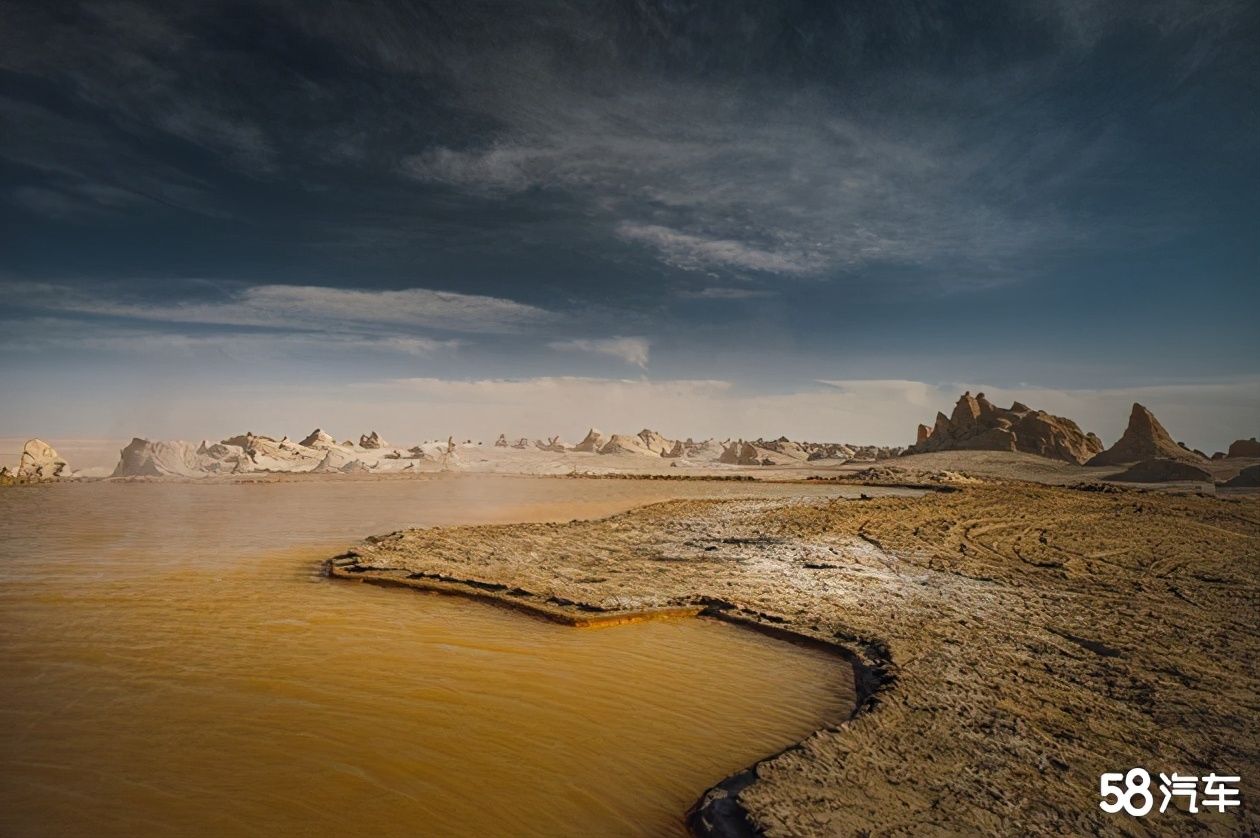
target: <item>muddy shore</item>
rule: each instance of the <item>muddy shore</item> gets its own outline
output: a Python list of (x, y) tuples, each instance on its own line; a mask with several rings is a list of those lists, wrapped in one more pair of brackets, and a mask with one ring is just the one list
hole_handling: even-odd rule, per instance
[[(1256, 616), (1260, 611), (1260, 499), (1074, 489), (1011, 483), (959, 487), (955, 493), (861, 499), (673, 500), (597, 521), (412, 529), (376, 538), (331, 562), (333, 576), (453, 590), (497, 598), (564, 621), (616, 620), (639, 612), (704, 613), (842, 647), (855, 663), (860, 699), (853, 718), (737, 774), (705, 793), (688, 817), (693, 833), (714, 835), (955, 834), (1255, 834), (1260, 831), (1260, 666)], [(1241, 775), (1241, 807), (1224, 814), (1167, 810), (1139, 819), (1098, 809), (1098, 775), (1139, 766), (1161, 773)]]

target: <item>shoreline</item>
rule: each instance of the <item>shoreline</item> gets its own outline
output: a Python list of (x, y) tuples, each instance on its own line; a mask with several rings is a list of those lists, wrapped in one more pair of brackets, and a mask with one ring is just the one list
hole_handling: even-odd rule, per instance
[[(767, 620), (767, 615), (744, 611), (735, 604), (700, 596), (695, 604), (659, 608), (611, 610), (587, 603), (570, 601), (552, 602), (524, 589), (473, 580), (421, 574), (403, 575), (360, 565), (358, 554), (352, 549), (321, 563), (327, 578), (470, 599), (539, 619), (579, 629), (612, 627), (662, 620), (708, 618), (785, 642), (822, 649), (845, 661), (852, 670), (855, 701), (846, 719), (834, 727), (839, 728), (878, 705), (877, 694), (895, 682), (895, 666), (885, 651), (868, 642), (855, 646), (838, 639), (829, 639), (797, 631)], [(760, 834), (737, 799), (738, 792), (755, 780), (757, 766), (803, 747), (805, 740), (826, 728), (822, 728), (730, 775), (704, 791), (683, 815), (683, 822), (692, 836), (711, 838), (741, 838)]]
[[(820, 643), (841, 652), (854, 668), (857, 701), (850, 718), (735, 773), (705, 792), (684, 817), (693, 835), (807, 835), (934, 828), (948, 832), (1125, 831), (1123, 824), (1097, 810), (1097, 774), (1121, 764), (1159, 770), (1241, 773), (1243, 801), (1256, 794), (1260, 743), (1254, 696), (1260, 693), (1260, 677), (1247, 662), (1260, 653), (1260, 639), (1246, 619), (1260, 604), (1255, 572), (1260, 564), (1260, 499), (1094, 490), (1002, 482), (906, 497), (675, 500), (651, 504), (606, 518), (557, 524), (472, 525), (403, 531), (376, 537), (327, 563), (330, 576), (477, 597), (575, 626), (707, 615), (795, 642)], [(1194, 827), (1225, 835), (1260, 826), (1250, 807), (1229, 815), (1198, 816)], [(1172, 815), (1142, 825), (1160, 834), (1177, 834), (1190, 826)], [(1240, 733), (1221, 743), (1219, 729)]]
[(828, 651), (847, 660), (855, 669), (855, 706), (850, 718), (872, 703), (879, 688), (895, 680), (888, 671), (893, 665), (886, 651), (859, 639), (830, 639), (787, 627), (768, 615), (742, 609), (736, 604), (699, 595), (694, 603), (667, 607), (632, 609), (612, 609), (577, 601), (549, 601), (527, 590), (474, 580), (422, 574), (400, 575), (396, 572), (360, 566), (353, 550), (321, 562), (323, 572), (328, 578), (465, 598), (574, 628), (603, 628), (661, 620), (707, 618), (744, 628), (778, 640)]

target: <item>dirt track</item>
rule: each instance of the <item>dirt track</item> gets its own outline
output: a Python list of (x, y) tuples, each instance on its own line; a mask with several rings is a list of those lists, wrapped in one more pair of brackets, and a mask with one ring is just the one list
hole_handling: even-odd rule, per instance
[[(727, 786), (738, 793), (736, 807), (717, 789), (692, 824), (727, 834), (747, 824), (773, 835), (975, 833), (1260, 834), (1260, 635), (1260, 498), (1223, 499), (1130, 492), (1112, 494), (1009, 483), (917, 498), (674, 501), (598, 521), (413, 530), (385, 537), (355, 551), (336, 575), (397, 578), (414, 574), (572, 614), (703, 604), (727, 614), (843, 645), (857, 656), (872, 688), (853, 720), (838, 730), (823, 730)], [(1226, 814), (1153, 813), (1142, 819), (1099, 810), (1098, 774), (1136, 766), (1171, 773), (1241, 775), (1243, 809)]]

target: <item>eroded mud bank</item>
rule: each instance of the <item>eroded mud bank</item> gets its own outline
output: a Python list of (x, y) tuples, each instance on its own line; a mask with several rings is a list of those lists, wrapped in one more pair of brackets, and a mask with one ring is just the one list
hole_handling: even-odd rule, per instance
[[(1260, 792), (1260, 680), (1255, 615), (1260, 612), (1260, 498), (1221, 499), (1128, 492), (1112, 494), (1009, 483), (913, 498), (674, 501), (597, 521), (410, 530), (377, 538), (332, 562), (335, 575), (476, 592), (573, 622), (679, 609), (715, 614), (845, 648), (860, 673), (856, 716), (730, 778), (699, 801), (689, 823), (695, 833), (799, 835), (917, 832), (1184, 834), (1191, 829), (1226, 835), (1260, 830), (1254, 802)], [(1135, 767), (1168, 772), (1241, 774), (1243, 808), (1226, 815), (1170, 812), (1139, 820), (1100, 812), (1097, 794), (1099, 773)]]

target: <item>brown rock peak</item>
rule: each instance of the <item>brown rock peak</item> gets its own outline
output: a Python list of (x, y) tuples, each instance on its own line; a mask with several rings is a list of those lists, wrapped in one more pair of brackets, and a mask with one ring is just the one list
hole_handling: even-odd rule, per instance
[(1101, 442), (1094, 435), (1083, 433), (1077, 424), (1068, 418), (1051, 415), (1042, 411), (1033, 411), (1017, 402), (1009, 410), (996, 407), (981, 392), (973, 396), (967, 391), (958, 401), (950, 417), (939, 413), (931, 429), (920, 425), (916, 430), (916, 442), (907, 453), (956, 450), (1018, 451), (1076, 463), (1083, 462), (1102, 450)]
[(367, 449), (381, 449), (389, 446), (374, 429), (369, 434), (361, 435), (359, 442), (360, 447)]
[(1136, 402), (1132, 405), (1127, 431), (1136, 431), (1142, 434), (1165, 438), (1171, 440), (1171, 436), (1148, 408)]
[(949, 421), (956, 424), (965, 425), (974, 423), (981, 415), (981, 408), (979, 402), (968, 391), (961, 396), (956, 404)]
[(997, 408), (986, 398), (984, 393), (978, 393), (975, 398), (979, 412), (979, 416), (986, 419), (995, 416), (997, 412)]
[(1134, 402), (1126, 429), (1120, 439), (1111, 447), (1089, 460), (1088, 465), (1110, 465), (1135, 462), (1159, 458), (1165, 458), (1187, 462), (1199, 462), (1204, 458), (1178, 444), (1148, 408)]
[(1249, 439), (1241, 439), (1235, 441), (1229, 446), (1227, 456), (1231, 458), (1240, 457), (1260, 457), (1260, 444), (1254, 436)]

